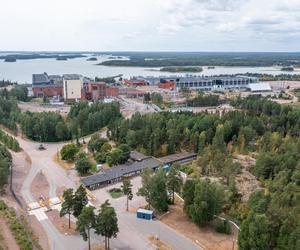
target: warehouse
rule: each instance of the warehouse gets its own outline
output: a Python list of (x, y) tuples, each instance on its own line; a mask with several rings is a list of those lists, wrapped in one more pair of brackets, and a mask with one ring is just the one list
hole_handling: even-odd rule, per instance
[(272, 91), (271, 87), (269, 83), (255, 83), (253, 84), (249, 84), (249, 90), (254, 93), (257, 92), (270, 92)]

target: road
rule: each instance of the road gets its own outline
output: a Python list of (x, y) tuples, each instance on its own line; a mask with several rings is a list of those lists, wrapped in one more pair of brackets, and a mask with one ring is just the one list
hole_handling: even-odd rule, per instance
[[(124, 208), (124, 197), (111, 201), (118, 215), (119, 233), (117, 239), (112, 240), (111, 245), (113, 249), (131, 250), (138, 249), (154, 249), (148, 239), (151, 235), (159, 236), (160, 239), (177, 250), (185, 249), (189, 249), (193, 250), (200, 249), (196, 244), (182, 236), (169, 227), (158, 221), (148, 221), (138, 220), (134, 213), (126, 212)], [(24, 139), (19, 136), (16, 138), (24, 152), (31, 157), (31, 167), (21, 187), (21, 194), (27, 204), (31, 203), (36, 201), (31, 193), (31, 186), (34, 179), (40, 171), (44, 174), (49, 184), (49, 197), (57, 197), (56, 192), (57, 188), (77, 188), (80, 184), (80, 180), (74, 170), (65, 170), (56, 163), (53, 158), (66, 143), (44, 143), (46, 150), (40, 151), (38, 148), (40, 143)], [(50, 248), (60, 250), (70, 249), (75, 250), (87, 249), (87, 244), (80, 235), (65, 235), (61, 234), (48, 218), (45, 213), (45, 219), (39, 221), (43, 227), (47, 235)], [(124, 100), (126, 108), (129, 107), (131, 115), (137, 111), (142, 113), (155, 112), (154, 108), (133, 100)], [(97, 209), (107, 198), (111, 200), (106, 191), (102, 188), (97, 196), (98, 201), (95, 205)], [(92, 244), (98, 244), (103, 243), (103, 238), (92, 233), (91, 238)], [(145, 202), (142, 197), (136, 197), (131, 203), (138, 207)], [(106, 136), (106, 131), (101, 132), (101, 136)], [(134, 187), (137, 188), (141, 184), (138, 176), (139, 183)], [(85, 140), (86, 142), (90, 139), (86, 136)]]
[(138, 112), (142, 114), (151, 113), (156, 112), (155, 108), (150, 105), (142, 103), (143, 102), (137, 99), (127, 98), (123, 97), (119, 97), (118, 100), (120, 102), (121, 106), (121, 111), (123, 115), (127, 118), (130, 118), (134, 113)]
[[(111, 204), (115, 209), (118, 215), (118, 221), (120, 232), (120, 238), (126, 237), (130, 243), (133, 249), (149, 249), (148, 237), (152, 236), (156, 236), (165, 243), (170, 246), (175, 250), (180, 250), (184, 249), (193, 250), (197, 250), (201, 249), (200, 247), (171, 228), (158, 220), (149, 221), (136, 218), (136, 212), (126, 212), (126, 200), (125, 196), (121, 197), (117, 199), (113, 199), (109, 194), (108, 190), (112, 188), (119, 188), (123, 183), (118, 183), (107, 187), (93, 191), (93, 193), (97, 199), (98, 204), (102, 203), (108, 199)], [(137, 177), (131, 179), (132, 186), (133, 199), (129, 203), (129, 207), (136, 209), (146, 204), (143, 197), (136, 195), (139, 187), (141, 187), (141, 177)]]

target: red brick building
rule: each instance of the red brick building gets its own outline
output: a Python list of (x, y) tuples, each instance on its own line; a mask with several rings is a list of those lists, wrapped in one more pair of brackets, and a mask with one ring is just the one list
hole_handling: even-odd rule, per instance
[(87, 91), (89, 94), (91, 98), (91, 100), (103, 100), (105, 98), (106, 94), (106, 84), (103, 82), (90, 82), (89, 84), (88, 82), (88, 87)]
[(42, 85), (32, 86), (32, 90), (35, 97), (41, 97), (45, 96), (49, 97), (58, 96), (63, 96), (63, 86), (61, 85), (54, 85), (48, 84), (50, 85)]
[(147, 85), (146, 81), (142, 80), (131, 79), (129, 80), (124, 79), (124, 84), (128, 86), (145, 86)]
[(174, 90), (176, 87), (176, 85), (174, 81), (165, 81), (160, 83), (159, 82), (159, 86), (158, 84), (159, 88), (167, 89), (172, 90)]
[(106, 97), (117, 97), (119, 94), (119, 88), (115, 87), (106, 87)]
[(83, 97), (82, 99), (93, 101), (103, 100), (106, 97), (117, 97), (119, 94), (119, 88), (115, 87), (111, 87), (106, 85), (106, 83), (102, 82), (90, 82), (84, 90)]

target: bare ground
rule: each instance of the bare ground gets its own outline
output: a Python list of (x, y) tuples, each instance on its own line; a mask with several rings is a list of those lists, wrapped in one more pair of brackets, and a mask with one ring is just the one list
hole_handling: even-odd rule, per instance
[(186, 237), (190, 239), (201, 247), (208, 250), (232, 250), (234, 245), (235, 249), (237, 249), (236, 240), (236, 235), (225, 235), (217, 233), (210, 227), (200, 228), (189, 219), (183, 211), (183, 205), (177, 202), (175, 205), (170, 205), (170, 213), (164, 216), (161, 221), (175, 230)]
[(60, 217), (58, 210), (54, 210), (47, 212), (47, 215), (50, 220), (60, 233), (64, 234), (65, 235), (73, 235), (77, 234), (76, 230), (76, 226), (75, 224), (71, 222), (71, 227), (69, 230), (68, 223), (68, 219), (65, 217)]
[(46, 177), (45, 176), (42, 172), (39, 172), (35, 177), (32, 183), (31, 184), (30, 190), (32, 195), (35, 200), (39, 201), (41, 197), (44, 197), (46, 199), (48, 198), (49, 194), (49, 184)]
[(242, 195), (242, 199), (241, 197), (242, 202), (247, 202), (251, 194), (256, 190), (261, 188), (260, 183), (254, 175), (249, 171), (252, 166), (255, 165), (256, 161), (255, 159), (249, 156), (241, 155), (237, 155), (235, 161), (237, 161), (242, 166), (241, 173), (238, 174), (235, 179), (238, 192)]
[(74, 167), (74, 163), (72, 163), (65, 161), (61, 159), (60, 158), (56, 153), (53, 157), (53, 161), (57, 163), (63, 168), (67, 170), (73, 169)]

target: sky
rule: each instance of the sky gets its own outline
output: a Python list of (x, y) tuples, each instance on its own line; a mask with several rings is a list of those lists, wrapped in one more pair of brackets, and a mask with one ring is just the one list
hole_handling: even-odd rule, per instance
[(53, 51), (300, 51), (300, 0), (0, 0), (1, 11), (0, 18), (0, 50)]

